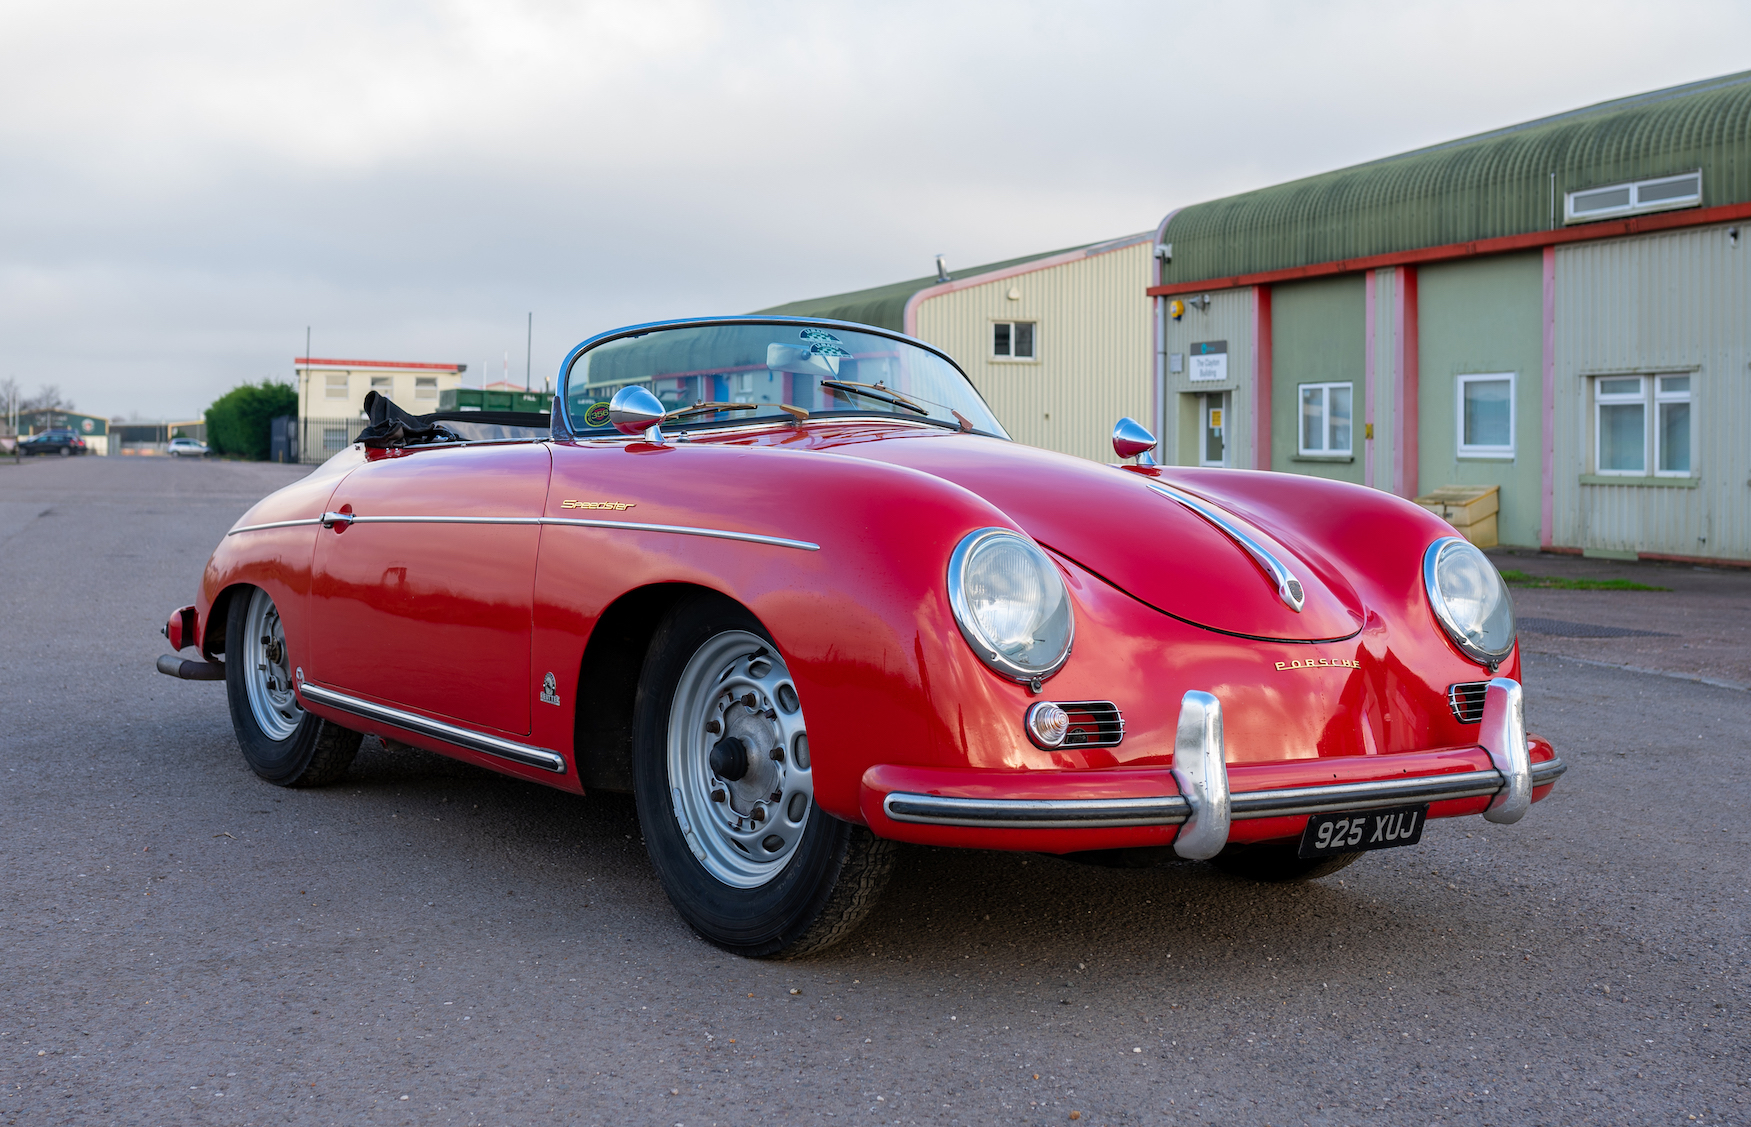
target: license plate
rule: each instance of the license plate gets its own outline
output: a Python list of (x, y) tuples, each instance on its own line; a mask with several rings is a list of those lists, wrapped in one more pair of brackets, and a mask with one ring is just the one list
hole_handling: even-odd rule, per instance
[(1409, 846), (1419, 842), (1426, 818), (1428, 804), (1380, 810), (1310, 815), (1298, 852), (1301, 858), (1315, 858), (1351, 852)]

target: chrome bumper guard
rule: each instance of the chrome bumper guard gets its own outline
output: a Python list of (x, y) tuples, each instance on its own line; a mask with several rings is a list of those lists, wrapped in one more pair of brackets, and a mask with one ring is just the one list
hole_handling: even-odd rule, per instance
[(1567, 768), (1560, 758), (1530, 765), (1524, 728), (1521, 689), (1515, 681), (1497, 677), (1488, 684), (1481, 742), (1492, 758), (1493, 769), (1453, 774), (1246, 792), (1231, 795), (1224, 751), (1220, 703), (1211, 693), (1188, 692), (1182, 700), (1172, 774), (1182, 794), (1157, 797), (1101, 799), (979, 799), (897, 792), (886, 795), (882, 809), (893, 821), (951, 826), (1028, 829), (1069, 829), (1183, 825), (1173, 847), (1188, 859), (1209, 859), (1226, 845), (1231, 821), (1495, 796), (1484, 816), (1494, 822), (1512, 823), (1524, 815), (1533, 789), (1553, 783)]

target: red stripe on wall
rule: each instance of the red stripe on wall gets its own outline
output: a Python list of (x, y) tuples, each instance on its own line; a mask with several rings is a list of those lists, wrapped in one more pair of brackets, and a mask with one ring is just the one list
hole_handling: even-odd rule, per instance
[(1254, 469), (1269, 470), (1272, 465), (1271, 432), (1272, 424), (1272, 292), (1270, 286), (1258, 286), (1254, 294), (1252, 328), (1252, 347), (1254, 386), (1253, 421), (1254, 425)]
[(1670, 212), (1612, 221), (1603, 221), (1567, 228), (1411, 250), (1244, 275), (1159, 285), (1146, 290), (1149, 296), (1168, 296), (1212, 290), (1268, 285), (1279, 282), (1357, 272), (1391, 266), (1404, 266), (1503, 253), (1751, 218), (1751, 202), (1692, 211)]
[(1418, 303), (1417, 272), (1414, 267), (1401, 267), (1396, 272), (1394, 295), (1394, 426), (1395, 430), (1393, 491), (1404, 498), (1414, 497), (1418, 489), (1419, 428)]

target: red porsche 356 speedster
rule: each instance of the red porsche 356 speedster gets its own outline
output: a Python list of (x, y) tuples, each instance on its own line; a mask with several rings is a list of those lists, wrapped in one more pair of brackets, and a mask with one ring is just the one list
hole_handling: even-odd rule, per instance
[(518, 431), (482, 416), (412, 416), (379, 399), (359, 442), (245, 513), (210, 557), (195, 605), (174, 612), (165, 631), (175, 649), (158, 667), (176, 676), (226, 680), (232, 722), (248, 765), (275, 785), (317, 785), (342, 777), (366, 732), (558, 788), (633, 791), (651, 859), (678, 912), (706, 939), (747, 956), (806, 953), (843, 937), (874, 905), (898, 841), (1131, 860), (1178, 854), (1265, 881), (1322, 877), (1374, 849), (1416, 844), (1431, 817), (1517, 821), (1565, 769), (1548, 743), (1525, 732), (1511, 597), (1491, 562), (1434, 515), (1388, 494), (1307, 476), (1154, 465), (1148, 431), (1122, 419), (1113, 443), (1126, 464), (1107, 466), (1015, 444), (954, 362), (928, 344), (864, 325), (746, 316), (641, 325), (590, 338), (565, 359), (548, 429)]

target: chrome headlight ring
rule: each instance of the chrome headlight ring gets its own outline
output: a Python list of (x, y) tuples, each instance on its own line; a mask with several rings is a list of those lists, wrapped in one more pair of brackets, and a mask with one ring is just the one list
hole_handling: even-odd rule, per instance
[(1423, 573), (1426, 594), (1433, 612), (1454, 644), (1467, 656), (1493, 670), (1511, 653), (1517, 639), (1512, 598), (1498, 571), (1480, 549), (1461, 537), (1444, 537), (1433, 542), (1424, 552)]
[(947, 580), (949, 600), (959, 630), (982, 662), (1004, 677), (1036, 687), (1065, 665), (1074, 642), (1074, 615), (1066, 586), (1051, 558), (1029, 537), (1009, 529), (988, 526), (965, 535), (950, 556)]

